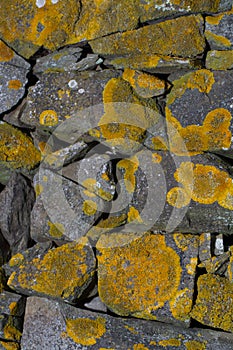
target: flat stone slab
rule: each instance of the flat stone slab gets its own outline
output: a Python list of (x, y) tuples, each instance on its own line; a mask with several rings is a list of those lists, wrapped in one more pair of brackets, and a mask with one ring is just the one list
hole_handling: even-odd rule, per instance
[(63, 350), (68, 350), (107, 349), (135, 349), (133, 350), (146, 349), (150, 350), (155, 349), (163, 350), (165, 347), (168, 349), (178, 348), (182, 350), (200, 349), (213, 350), (230, 350), (233, 339), (233, 335), (226, 333), (210, 330), (181, 328), (157, 322), (125, 318), (117, 318), (101, 313), (96, 313), (89, 311), (78, 309), (71, 306), (43, 298), (33, 297), (29, 297), (27, 303), (23, 333), (21, 345), (21, 350), (38, 350), (38, 344), (45, 350), (54, 350), (59, 348)]

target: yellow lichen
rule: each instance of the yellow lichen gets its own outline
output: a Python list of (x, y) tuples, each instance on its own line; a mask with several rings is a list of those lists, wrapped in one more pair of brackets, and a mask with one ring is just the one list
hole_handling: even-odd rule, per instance
[(156, 341), (150, 341), (149, 345), (157, 345)]
[(14, 80), (9, 80), (8, 84), (8, 88), (10, 89), (14, 89), (17, 90), (21, 88), (22, 86), (22, 85), (21, 81), (17, 79), (12, 79)]
[(58, 116), (56, 112), (57, 111), (51, 110), (44, 110), (40, 115), (39, 119), (39, 123), (42, 125), (47, 126), (54, 126), (58, 124)]
[(187, 251), (190, 246), (197, 248), (198, 246), (199, 241), (199, 237), (193, 236), (195, 235), (190, 234), (174, 233), (173, 236), (175, 242), (178, 248), (182, 250), (183, 252)]
[(105, 334), (106, 330), (106, 325), (105, 327), (106, 320), (102, 317), (98, 317), (95, 319), (86, 318), (72, 319), (67, 319), (66, 324), (66, 331), (69, 337), (75, 342), (82, 345), (86, 346), (90, 346), (96, 344), (97, 340), (99, 339)]
[(5, 44), (4, 42), (0, 40), (0, 62), (7, 62), (11, 60), (14, 56), (14, 51)]
[(215, 44), (222, 47), (227, 48), (231, 47), (232, 45), (231, 41), (227, 38), (223, 36), (215, 34), (208, 30), (206, 30), (205, 33), (205, 35), (208, 41), (214, 42), (214, 44)]
[(24, 262), (24, 258), (23, 254), (19, 253), (18, 253), (14, 255), (13, 255), (9, 262), (9, 266), (11, 267), (15, 266), (19, 266)]
[[(110, 201), (113, 197), (113, 195), (109, 192), (105, 191), (103, 188), (99, 187), (98, 183), (97, 183), (96, 179), (92, 178), (87, 178), (82, 182), (82, 186), (83, 186), (91, 193), (93, 192), (97, 194), (97, 195), (105, 200)], [(109, 177), (107, 177), (108, 180), (106, 181), (109, 181)]]
[(206, 65), (208, 69), (217, 70), (225, 70), (232, 69), (233, 65), (233, 50), (222, 50), (220, 51), (215, 50), (207, 52)]
[(41, 184), (35, 184), (34, 189), (35, 189), (36, 197), (37, 197), (42, 193), (44, 188), (43, 187)]
[(169, 338), (171, 339), (167, 339), (159, 341), (158, 344), (159, 346), (168, 347), (166, 346), (170, 347), (169, 346), (177, 347), (181, 346), (181, 341), (179, 339), (173, 338)]
[(179, 291), (177, 291), (176, 297), (172, 300), (170, 302), (170, 307), (173, 317), (181, 321), (186, 321), (189, 317), (190, 312), (191, 312), (193, 300), (192, 297), (192, 292), (190, 295), (190, 290), (187, 288), (184, 289)]
[(133, 334), (138, 334), (138, 330), (137, 332), (134, 327), (131, 327), (127, 325), (123, 326)]
[(20, 345), (18, 343), (12, 342), (8, 342), (0, 341), (0, 343), (3, 347), (4, 349), (9, 350), (18, 350), (20, 349)]
[(82, 209), (85, 214), (89, 216), (91, 216), (95, 214), (97, 210), (97, 203), (91, 200), (86, 200), (83, 202), (83, 206)]
[(63, 235), (65, 231), (65, 229), (63, 224), (57, 222), (53, 223), (49, 221), (48, 220), (49, 231), (50, 236), (54, 237), (55, 238), (61, 238)]
[(210, 16), (206, 16), (206, 22), (209, 24), (214, 25), (218, 25), (224, 16), (224, 14), (218, 14), (220, 15)]
[(197, 260), (198, 262), (197, 257), (193, 257), (195, 258), (190, 258), (190, 263), (186, 265), (186, 269), (188, 273), (188, 274), (193, 275), (195, 275), (196, 272)]
[(133, 346), (133, 350), (149, 350), (145, 345), (141, 344), (134, 344)]
[[(175, 187), (170, 190), (167, 194), (167, 200), (169, 204), (178, 208), (184, 207), (188, 204), (184, 195), (183, 205), (182, 202), (182, 197), (178, 198), (174, 195), (178, 190), (183, 192), (187, 194), (187, 198), (189, 198), (197, 202), (204, 204), (211, 204), (217, 201), (219, 205), (223, 207), (228, 209), (233, 210), (233, 185), (232, 180), (229, 176), (225, 171), (220, 170), (214, 166), (198, 164), (194, 164), (190, 162), (183, 162), (180, 166), (176, 171), (174, 175), (175, 180), (182, 184), (182, 187)], [(190, 175), (190, 170), (194, 169), (191, 177)]]
[(139, 163), (138, 158), (135, 156), (134, 156), (129, 159), (122, 159), (122, 160), (118, 162), (117, 167), (119, 169), (123, 169), (124, 171), (124, 180), (126, 189), (129, 193), (133, 193), (135, 189), (136, 183), (136, 179), (135, 174), (138, 169)]
[(5, 339), (9, 340), (20, 341), (22, 334), (13, 324), (13, 321), (12, 316), (9, 316), (9, 318), (8, 322), (4, 327), (3, 331)]
[(162, 160), (162, 156), (157, 153), (152, 153), (152, 162), (156, 163), (160, 163)]
[[(108, 235), (102, 235), (96, 247), (102, 254), (98, 256), (99, 264), (99, 293), (101, 298), (106, 305), (115, 312), (121, 315), (127, 315), (131, 314), (137, 317), (141, 317), (149, 319), (156, 319), (156, 315), (151, 312), (163, 307), (167, 301), (176, 300), (180, 283), (181, 273), (180, 259), (177, 253), (171, 248), (167, 246), (163, 235), (150, 235), (148, 232), (140, 237), (133, 236), (129, 239), (128, 235), (122, 238), (122, 243), (116, 244), (119, 234), (112, 233)], [(161, 266), (155, 270), (154, 266)]]
[(20, 285), (22, 288), (32, 290), (47, 295), (60, 298), (60, 297), (65, 298), (69, 297), (75, 290), (77, 288), (85, 284), (94, 272), (87, 273), (88, 267), (86, 263), (86, 256), (87, 252), (85, 248), (88, 242), (87, 238), (81, 238), (78, 242), (74, 242), (62, 245), (62, 246), (48, 251), (43, 258), (35, 258), (31, 261), (20, 266), (20, 270), (17, 275), (13, 272), (8, 281), (8, 285), (13, 288), (15, 283)]
[(131, 206), (128, 212), (128, 222), (134, 222), (143, 223), (143, 221), (140, 216), (140, 214), (136, 208), (132, 206)]
[(185, 342), (185, 346), (187, 350), (205, 350), (206, 348), (206, 343), (208, 342), (204, 341), (206, 342), (195, 341), (197, 340), (193, 340)]
[(0, 141), (0, 161), (4, 162), (7, 167), (15, 169), (20, 168), (32, 169), (38, 164), (41, 159), (41, 155), (39, 151), (35, 148), (31, 139), (19, 130), (8, 124), (4, 123), (5, 124), (0, 124), (0, 132), (1, 136)]
[(10, 314), (13, 315), (14, 315), (17, 309), (17, 305), (18, 307), (17, 302), (12, 302), (9, 306)]

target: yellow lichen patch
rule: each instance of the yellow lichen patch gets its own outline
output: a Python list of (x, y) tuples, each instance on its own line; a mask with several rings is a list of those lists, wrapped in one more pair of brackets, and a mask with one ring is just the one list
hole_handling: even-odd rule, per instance
[(47, 155), (52, 152), (52, 148), (48, 143), (44, 142), (39, 142), (38, 145), (38, 147), (43, 156), (46, 155)]
[(10, 340), (20, 341), (22, 334), (18, 329), (14, 327), (13, 323), (12, 316), (10, 316), (8, 322), (4, 327), (3, 331), (5, 339)]
[(165, 81), (158, 78), (152, 75), (145, 73), (133, 70), (129, 68), (126, 68), (123, 73), (122, 78), (130, 83), (130, 84), (136, 92), (139, 95), (145, 98), (149, 98), (163, 93), (165, 89)]
[(149, 345), (157, 345), (156, 341), (150, 341)]
[(105, 325), (106, 321), (105, 319), (101, 317), (97, 317), (96, 319), (85, 318), (73, 319), (67, 319), (66, 324), (66, 331), (69, 337), (75, 342), (82, 345), (86, 346), (90, 346), (96, 344), (97, 340), (101, 338), (106, 332), (106, 327)]
[(137, 332), (134, 327), (132, 327), (125, 325), (124, 327), (128, 330), (133, 334), (138, 334), (138, 330)]
[(22, 86), (22, 85), (21, 81), (17, 79), (12, 79), (14, 80), (9, 80), (8, 84), (8, 88), (10, 89), (14, 89), (17, 90), (21, 88)]
[[(92, 178), (87, 178), (82, 182), (82, 186), (83, 186), (88, 189), (84, 192), (90, 197), (93, 197), (92, 193), (96, 193), (97, 195), (105, 200), (110, 201), (113, 197), (113, 195), (109, 192), (105, 191), (103, 188), (99, 187), (98, 183), (97, 183), (96, 179)], [(107, 181), (109, 181), (109, 177), (107, 177), (107, 174), (105, 174), (107, 178)], [(88, 195), (89, 192), (92, 195)], [(88, 191), (88, 194), (87, 192)]]
[(51, 110), (44, 110), (40, 115), (39, 119), (39, 123), (42, 125), (47, 126), (54, 126), (58, 124), (58, 116), (56, 112), (57, 111)]
[(182, 250), (183, 252), (187, 251), (190, 245), (193, 247), (197, 248), (199, 244), (199, 237), (196, 237), (191, 234), (174, 233), (173, 236), (175, 242), (178, 248)]
[(9, 306), (10, 314), (13, 315), (14, 315), (17, 309), (17, 305), (18, 306), (16, 302), (12, 302)]
[(14, 56), (14, 51), (5, 44), (4, 42), (0, 40), (0, 62), (7, 62), (11, 60)]
[(20, 345), (18, 343), (12, 342), (8, 342), (0, 341), (0, 343), (4, 349), (9, 350), (18, 350), (20, 349)]
[(159, 347), (160, 346), (167, 347), (167, 346), (169, 347), (170, 346), (177, 347), (181, 346), (181, 341), (179, 339), (171, 338), (170, 339), (162, 340), (158, 342)]
[(128, 222), (134, 222), (143, 223), (143, 220), (142, 220), (138, 211), (136, 208), (131, 206), (128, 212)]
[(49, 221), (48, 220), (49, 231), (50, 236), (54, 237), (55, 238), (61, 238), (63, 235), (65, 231), (64, 225), (60, 224), (62, 223), (55, 222), (57, 223), (53, 223)]
[(8, 124), (4, 123), (5, 124), (0, 124), (0, 132), (1, 136), (0, 141), (0, 161), (4, 162), (7, 167), (15, 169), (21, 168), (32, 169), (38, 164), (41, 159), (41, 155), (39, 151), (35, 148), (31, 139), (19, 130)]
[(177, 290), (176, 298), (170, 301), (170, 307), (173, 317), (181, 321), (186, 321), (191, 311), (193, 301), (191, 296), (190, 295), (190, 290), (186, 288), (185, 289), (178, 291)]
[(152, 153), (152, 162), (156, 163), (160, 163), (162, 160), (162, 156), (157, 153)]
[(35, 189), (36, 197), (37, 197), (42, 193), (44, 188), (43, 187), (41, 184), (35, 184), (34, 189)]
[(216, 45), (220, 46), (222, 49), (222, 47), (226, 48), (231, 47), (232, 44), (230, 40), (223, 36), (215, 34), (208, 30), (207, 31), (206, 29), (205, 34), (207, 41), (213, 42)]
[(188, 274), (193, 275), (196, 273), (197, 260), (197, 257), (193, 258), (191, 258), (190, 261), (190, 263), (186, 265), (186, 269), (188, 273)]
[(136, 183), (136, 179), (135, 174), (138, 169), (139, 163), (139, 162), (136, 156), (134, 156), (129, 159), (122, 159), (122, 160), (118, 162), (117, 167), (119, 169), (123, 169), (124, 171), (124, 180), (126, 189), (129, 193), (133, 193), (135, 189)]
[[(182, 187), (175, 187), (170, 190), (167, 195), (167, 200), (169, 204), (178, 208), (183, 207), (187, 205), (187, 201), (185, 197), (182, 205), (182, 197), (177, 199), (176, 195), (178, 191), (182, 191), (188, 195), (191, 199), (197, 202), (204, 204), (211, 204), (217, 201), (219, 205), (223, 206), (223, 207), (228, 209), (233, 210), (233, 185), (232, 180), (229, 176), (225, 171), (220, 170), (214, 166), (198, 164), (193, 164), (190, 162), (183, 162), (180, 166), (176, 171), (174, 175), (175, 180), (182, 184)], [(189, 170), (193, 168), (192, 176), (189, 176)]]
[(152, 144), (154, 146), (150, 147), (155, 150), (168, 150), (168, 146), (166, 141), (161, 137), (157, 136), (151, 138)]
[(84, 195), (86, 195), (86, 196), (91, 198), (95, 198), (96, 196), (94, 193), (87, 190), (83, 190)]
[(214, 25), (218, 25), (224, 16), (224, 14), (225, 13), (213, 16), (206, 16), (206, 22), (209, 24)]
[(91, 268), (86, 264), (88, 254), (90, 258), (91, 252), (89, 248), (87, 238), (81, 238), (78, 242), (74, 242), (62, 245), (63, 246), (50, 250), (41, 258), (38, 257), (29, 262), (22, 265), (17, 273), (13, 272), (8, 281), (8, 285), (13, 288), (16, 284), (27, 290), (32, 290), (42, 294), (58, 298), (67, 298), (72, 295), (77, 288), (80, 288), (88, 282), (93, 274), (94, 266), (94, 260)]
[[(151, 312), (163, 307), (167, 301), (174, 300), (179, 293), (178, 288), (180, 283), (181, 273), (180, 259), (178, 255), (173, 249), (166, 245), (165, 238), (163, 235), (153, 235), (146, 233), (140, 237), (136, 237), (129, 239), (128, 234), (122, 240), (122, 244), (115, 244), (118, 239), (118, 233), (112, 233), (108, 235), (102, 235), (96, 246), (101, 253), (98, 257), (99, 265), (99, 294), (104, 303), (112, 310), (118, 314), (123, 315), (131, 315), (148, 319), (156, 319), (156, 315), (152, 315)], [(155, 266), (161, 267), (157, 270)]]
[(197, 340), (193, 340), (185, 342), (185, 346), (187, 350), (205, 350), (206, 348), (206, 343), (208, 342), (204, 341), (206, 342), (195, 341)]
[(233, 297), (233, 285), (227, 278), (221, 277), (217, 275), (211, 274), (207, 274), (199, 276), (197, 284), (198, 288), (198, 293), (196, 302), (191, 312), (191, 317), (203, 324), (213, 327), (225, 330), (226, 331), (233, 332), (233, 325), (232, 321), (233, 305), (232, 301)]
[(85, 214), (89, 216), (91, 216), (95, 214), (97, 210), (97, 203), (91, 200), (85, 200), (83, 204), (83, 205), (82, 209)]
[(225, 70), (232, 69), (233, 67), (233, 50), (222, 50), (220, 51), (214, 50), (207, 52), (206, 65), (208, 69), (217, 70)]
[(10, 267), (16, 266), (20, 266), (24, 261), (24, 257), (23, 254), (19, 253), (16, 254), (10, 259), (9, 264)]
[(141, 344), (134, 344), (133, 346), (133, 350), (149, 350), (145, 345)]
[(177, 208), (181, 208), (188, 205), (190, 203), (191, 197), (189, 193), (190, 192), (184, 191), (186, 190), (180, 187), (173, 187), (167, 194), (167, 202), (171, 205)]

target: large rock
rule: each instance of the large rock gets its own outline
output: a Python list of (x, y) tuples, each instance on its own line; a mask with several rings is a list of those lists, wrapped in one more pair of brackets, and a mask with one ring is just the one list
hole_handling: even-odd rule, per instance
[(27, 302), (23, 334), (21, 345), (21, 350), (54, 350), (59, 348), (63, 350), (92, 349), (115, 349), (120, 350), (129, 348), (134, 350), (145, 349), (152, 350), (156, 348), (160, 349), (169, 349), (178, 348), (182, 350), (200, 349), (213, 350), (229, 350), (232, 344), (233, 338), (231, 334), (211, 330), (195, 329), (186, 329), (164, 324), (164, 323), (126, 318), (114, 317), (101, 313), (96, 313), (75, 308), (69, 305), (59, 303), (54, 301), (36, 297), (29, 297)]
[(25, 86), (28, 82), (27, 78), (30, 68), (30, 64), (26, 62), (23, 58), (19, 56), (9, 47), (1, 40), (0, 41), (0, 82), (1, 86), (0, 105), (0, 113), (6, 112), (16, 105), (23, 96), (25, 92)]
[(93, 280), (96, 264), (94, 254), (88, 241), (87, 238), (81, 238), (81, 240), (63, 245), (57, 248), (49, 250), (43, 254), (36, 255), (33, 248), (29, 249), (27, 256), (22, 256), (20, 261), (19, 255), (13, 257), (9, 262), (9, 267), (14, 271), (10, 276), (8, 282), (8, 286), (14, 290), (26, 295), (32, 295), (47, 296), (52, 298), (61, 299), (70, 302), (76, 302), (82, 295)]
[(207, 53), (206, 62), (206, 68), (212, 70), (229, 70), (233, 69), (233, 50), (228, 50), (230, 51), (225, 50), (221, 51), (216, 50), (212, 50)]

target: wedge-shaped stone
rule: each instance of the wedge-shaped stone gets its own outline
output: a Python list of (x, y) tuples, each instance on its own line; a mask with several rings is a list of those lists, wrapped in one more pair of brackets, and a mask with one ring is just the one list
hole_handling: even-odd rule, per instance
[(233, 50), (229, 50), (229, 51), (226, 50), (222, 51), (212, 50), (207, 53), (206, 62), (206, 68), (213, 70), (229, 70), (233, 69)]
[[(96, 264), (94, 254), (87, 238), (82, 238), (78, 241), (66, 244), (54, 249), (50, 249), (47, 253), (30, 258), (30, 254), (26, 260), (23, 256), (21, 261), (17, 261), (17, 258), (13, 256), (9, 263), (10, 267), (12, 267), (14, 271), (11, 275), (8, 281), (8, 286), (17, 291), (23, 294), (30, 295), (48, 296), (48, 297), (60, 299), (70, 302), (76, 302), (78, 298), (82, 295), (93, 280)], [(18, 265), (14, 265), (16, 260)]]
[(205, 325), (216, 328), (226, 330), (224, 331), (233, 332), (233, 323), (232, 321), (233, 305), (232, 301), (233, 297), (233, 286), (231, 282), (227, 279), (223, 277), (218, 276), (211, 274), (206, 274), (199, 277), (197, 282), (198, 288), (198, 292), (197, 299), (195, 303), (194, 307), (191, 313), (192, 318)]
[[(199, 15), (181, 17), (142, 27), (136, 30), (113, 34), (96, 40), (90, 41), (90, 44), (94, 52), (99, 54), (102, 56), (109, 56), (113, 57), (122, 56), (127, 56), (132, 57), (143, 52), (143, 55), (163, 55), (185, 57), (194, 57), (203, 54), (205, 43), (203, 33), (203, 18)], [(185, 42), (183, 39), (185, 35)]]
[(27, 303), (23, 333), (21, 345), (23, 350), (38, 350), (38, 344), (45, 350), (66, 349), (73, 350), (90, 348), (91, 350), (102, 349), (112, 349), (121, 350), (125, 349), (142, 350), (150, 350), (168, 348), (186, 350), (196, 349), (217, 350), (229, 350), (232, 344), (233, 338), (231, 334), (211, 330), (195, 329), (187, 329), (164, 324), (164, 323), (127, 318), (113, 317), (109, 315), (78, 309), (66, 304), (61, 304), (55, 301), (45, 299), (45, 298), (31, 297), (27, 299)]
[(99, 252), (98, 259), (98, 287), (101, 300), (106, 304), (109, 309), (122, 316), (132, 316), (141, 318), (158, 320), (164, 322), (189, 325), (190, 318), (189, 314), (191, 310), (193, 297), (194, 287), (195, 271), (197, 262), (198, 244), (198, 237), (196, 236), (182, 234), (166, 235), (144, 233), (144, 234), (113, 232), (100, 237), (96, 247)]

